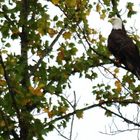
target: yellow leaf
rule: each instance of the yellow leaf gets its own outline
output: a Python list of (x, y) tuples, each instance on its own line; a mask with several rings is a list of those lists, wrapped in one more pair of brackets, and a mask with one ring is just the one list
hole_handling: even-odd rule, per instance
[(47, 108), (42, 109), (44, 110), (44, 112), (48, 113), (49, 111), (49, 109)]
[(52, 37), (58, 32), (52, 28), (49, 28), (48, 31), (48, 35), (49, 33), (50, 37)]
[(66, 32), (63, 34), (63, 38), (66, 39), (70, 39), (71, 37), (71, 33), (70, 32)]
[(46, 112), (47, 113), (49, 118), (52, 118), (54, 115), (53, 111), (51, 111), (47, 108), (44, 108), (44, 112)]
[(4, 80), (0, 80), (0, 86), (2, 86), (6, 85), (6, 81)]
[(37, 87), (35, 90), (34, 88), (30, 86), (29, 89), (29, 90), (33, 95), (38, 96), (42, 96), (43, 94), (40, 87)]
[(81, 0), (76, 0), (77, 9), (81, 9), (83, 5), (83, 4)]
[(4, 127), (5, 126), (5, 122), (6, 121), (2, 120), (0, 122), (0, 127)]
[(37, 56), (41, 57), (39, 58), (43, 57), (44, 53), (43, 51), (38, 50), (37, 52)]
[(96, 11), (99, 12), (101, 11), (101, 7), (99, 3), (96, 5)]
[(64, 55), (65, 57), (64, 50), (62, 48), (58, 54), (57, 59), (57, 61), (62, 62), (60, 61), (64, 60)]
[(116, 90), (119, 92), (122, 90), (122, 86), (120, 82), (121, 81), (115, 81)]
[[(86, 12), (86, 16), (89, 16), (91, 12), (91, 10), (87, 10)], [(85, 18), (86, 18), (86, 17), (85, 16)]]
[(117, 68), (116, 67), (114, 71), (115, 73), (115, 74), (119, 73), (119, 69)]
[(76, 0), (66, 0), (66, 3), (67, 7), (75, 7), (76, 5)]
[(60, 3), (58, 2), (61, 0), (52, 0), (52, 3), (56, 5)]
[(40, 96), (44, 95), (43, 94), (39, 86), (38, 88), (37, 88), (34, 90), (33, 95)]
[(28, 88), (31, 93), (35, 92), (34, 91), (34, 88), (32, 86), (28, 86), (30, 87)]
[(48, 111), (48, 117), (51, 118), (55, 115), (54, 114), (51, 110), (49, 113)]
[(31, 104), (31, 100), (29, 99), (23, 99), (20, 103), (23, 105)]

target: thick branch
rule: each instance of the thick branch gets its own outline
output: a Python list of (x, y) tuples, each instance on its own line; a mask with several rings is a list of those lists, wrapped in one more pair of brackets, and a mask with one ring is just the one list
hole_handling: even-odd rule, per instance
[[(28, 88), (30, 84), (29, 74), (28, 73), (28, 48), (29, 50), (28, 45), (28, 22), (29, 6), (29, 0), (22, 0), (21, 3), (20, 19), (21, 23), (22, 32), (21, 33), (21, 60), (23, 63), (22, 79), (21, 82), (23, 88), (28, 91)], [(23, 109), (21, 111), (22, 117), (19, 123), (20, 131), (20, 139), (22, 140), (26, 140), (28, 138), (29, 128), (28, 128), (29, 126), (27, 118), (25, 118), (23, 117), (24, 113), (25, 113)]]
[(28, 0), (22, 0), (22, 5), (21, 5), (22, 7), (20, 15), (21, 15), (21, 20), (20, 18), (22, 30), (20, 37), (21, 37), (21, 60), (23, 63), (23, 70), (24, 68), (22, 75), (22, 80), (21, 82), (23, 87), (27, 89), (29, 84), (29, 80), (28, 69), (28, 36), (27, 25), (28, 9), (29, 4)]
[[(127, 99), (129, 100), (117, 101), (118, 100), (110, 101), (103, 101), (99, 103), (88, 106), (80, 109), (74, 110), (74, 111), (67, 114), (63, 116), (61, 116), (57, 118), (56, 118), (53, 120), (52, 120), (45, 125), (47, 126), (63, 119), (69, 118), (69, 117), (74, 115), (78, 112), (76, 111), (83, 111), (81, 112), (86, 111), (88, 110), (96, 107), (100, 107), (107, 110), (107, 108), (103, 107), (103, 105), (116, 103), (123, 104), (133, 104), (140, 105), (140, 102), (136, 102), (132, 100)], [(140, 125), (130, 120), (125, 118), (118, 114), (112, 111), (108, 110), (109, 111), (113, 114), (120, 118), (122, 118), (125, 122), (130, 123), (136, 126), (140, 127)]]

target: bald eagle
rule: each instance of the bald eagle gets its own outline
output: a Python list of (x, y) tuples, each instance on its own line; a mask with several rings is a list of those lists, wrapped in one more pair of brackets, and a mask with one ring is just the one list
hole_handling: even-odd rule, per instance
[(108, 38), (108, 48), (111, 53), (115, 56), (117, 62), (124, 65), (126, 68), (126, 69), (130, 71), (138, 77), (139, 80), (140, 78), (140, 56), (138, 47), (134, 44), (131, 38), (127, 35), (126, 31), (123, 26), (122, 20), (120, 18), (116, 17), (115, 17), (111, 19), (111, 22), (113, 27), (111, 32)]

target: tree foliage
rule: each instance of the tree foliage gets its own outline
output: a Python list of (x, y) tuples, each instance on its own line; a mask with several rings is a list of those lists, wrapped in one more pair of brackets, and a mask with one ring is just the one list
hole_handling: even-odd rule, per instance
[[(118, 68), (112, 56), (107, 49), (106, 44), (107, 37), (95, 28), (90, 27), (88, 18), (92, 11), (99, 15), (101, 20), (107, 20), (111, 17), (116, 15), (121, 17), (121, 9), (119, 9), (119, 0), (101, 0), (99, 1), (77, 0), (11, 0), (7, 1), (1, 0), (0, 9), (0, 94), (0, 139), (26, 140), (36, 138), (40, 140), (44, 140), (44, 136), (55, 129), (65, 128), (74, 115), (79, 118), (83, 118), (83, 111), (96, 107), (100, 107), (106, 111), (105, 115), (110, 116), (115, 115), (127, 122), (136, 126), (140, 127), (139, 123), (126, 118), (118, 111), (117, 113), (111, 110), (114, 105), (119, 105), (119, 107), (124, 107), (130, 104), (135, 104), (139, 106), (139, 94), (140, 86), (137, 78), (122, 65)], [(90, 105), (83, 108), (77, 108), (76, 93), (70, 93), (75, 96), (72, 102), (65, 93), (66, 90), (71, 89), (71, 84), (70, 77), (77, 74), (81, 77), (84, 77), (93, 81), (93, 90), (91, 94), (96, 98), (95, 104)], [(128, 2), (126, 6), (124, 6), (126, 19), (131, 17), (136, 14), (134, 7), (134, 3)], [(139, 36), (135, 33), (132, 32), (130, 35), (139, 46), (140, 43), (138, 40)], [(112, 82), (110, 85), (105, 82), (96, 82), (103, 77)], [(41, 114), (45, 114), (45, 117), (36, 117), (37, 114)], [(111, 79), (105, 76), (107, 73)], [(96, 69), (101, 69), (101, 72)]]

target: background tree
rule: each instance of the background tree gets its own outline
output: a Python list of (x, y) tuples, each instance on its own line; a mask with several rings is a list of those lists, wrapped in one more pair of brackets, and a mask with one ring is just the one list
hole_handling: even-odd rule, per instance
[[(83, 118), (83, 112), (92, 108), (99, 107), (105, 110), (105, 115), (110, 116), (114, 115), (120, 118), (127, 123), (139, 128), (140, 126), (137, 114), (132, 120), (123, 115), (121, 108), (123, 108), (133, 104), (137, 106), (140, 104), (139, 95), (140, 86), (137, 78), (130, 72), (126, 70), (124, 66), (117, 67), (112, 56), (108, 51), (106, 45), (106, 39), (101, 32), (89, 26), (88, 17), (93, 10), (100, 15), (101, 20), (108, 20), (109, 17), (116, 15), (121, 17), (121, 9), (118, 10), (119, 0), (97, 0), (93, 1), (81, 0), (29, 0), (11, 0), (7, 1), (1, 0), (0, 11), (0, 66), (0, 134), (0, 139), (27, 140), (37, 138), (40, 140), (44, 139), (44, 136), (55, 129), (59, 131), (61, 129), (67, 127), (68, 122), (71, 122), (71, 129), (69, 137), (62, 136), (67, 139), (72, 139), (72, 129), (74, 117)], [(71, 84), (70, 77), (77, 74), (81, 77), (84, 77), (93, 81), (93, 90), (91, 94), (96, 98), (95, 104), (87, 105), (82, 108), (78, 108), (77, 103), (76, 92), (65, 94), (66, 90), (71, 89)], [(126, 11), (123, 16), (127, 19), (132, 17), (136, 12), (133, 8), (134, 4), (129, 1), (124, 9)], [(130, 35), (138, 45), (140, 44), (138, 35), (134, 32), (132, 27)], [(107, 84), (105, 81), (98, 81), (101, 77), (102, 75), (106, 81), (111, 81), (112, 85)], [(35, 117), (40, 114), (46, 114), (42, 117)], [(73, 99), (67, 97), (71, 94), (73, 95)], [(97, 71), (99, 67), (102, 71)], [(105, 74), (109, 74), (106, 78)], [(112, 75), (111, 79), (108, 78)]]

